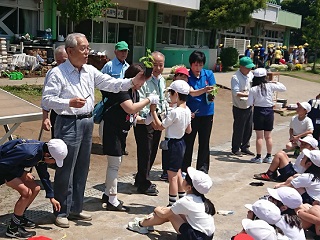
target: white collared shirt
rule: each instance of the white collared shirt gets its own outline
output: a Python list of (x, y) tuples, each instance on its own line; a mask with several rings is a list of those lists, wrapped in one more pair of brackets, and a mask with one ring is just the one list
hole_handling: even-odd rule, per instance
[[(116, 93), (120, 91), (128, 91), (132, 86), (131, 79), (115, 79), (107, 74), (103, 74), (94, 67), (90, 65), (84, 64), (80, 71), (72, 65), (70, 61), (66, 60), (65, 62), (54, 68), (50, 72), (47, 77), (47, 83), (44, 87), (42, 98), (42, 106), (47, 109), (53, 109), (59, 115), (78, 115), (90, 113), (94, 107), (94, 89), (97, 88), (101, 90), (112, 92)], [(81, 108), (74, 108), (69, 106), (70, 99), (75, 98), (75, 97), (86, 98), (86, 104)]]

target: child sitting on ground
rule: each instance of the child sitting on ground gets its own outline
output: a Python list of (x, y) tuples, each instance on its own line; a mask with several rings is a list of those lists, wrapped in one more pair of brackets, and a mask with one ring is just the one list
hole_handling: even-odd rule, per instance
[[(190, 89), (188, 83), (183, 80), (175, 80), (168, 88), (170, 95), (170, 102), (177, 105), (177, 107), (173, 108), (162, 122), (158, 118), (156, 110), (156, 105), (152, 104), (150, 107), (151, 113), (156, 125), (159, 130), (165, 130), (165, 140), (159, 145), (162, 149), (162, 157), (166, 164), (166, 170), (168, 174), (169, 186), (169, 206), (176, 202), (177, 195), (179, 192), (179, 198), (184, 197), (184, 191), (182, 185), (181, 167), (186, 147), (183, 137), (185, 133), (191, 133), (191, 114), (190, 109), (186, 106), (186, 102)], [(164, 144), (164, 148), (160, 146)]]
[(187, 170), (187, 174), (183, 182), (183, 187), (187, 194), (184, 198), (179, 199), (172, 207), (155, 207), (154, 212), (144, 219), (139, 218), (135, 218), (135, 221), (129, 222), (128, 229), (142, 234), (148, 234), (148, 227), (156, 225), (160, 225), (166, 222), (170, 221), (173, 227), (178, 234), (177, 239), (184, 240), (208, 240), (213, 239), (213, 235), (215, 230), (214, 220), (213, 216), (215, 215), (215, 208), (212, 202), (203, 195), (208, 193), (212, 185), (212, 181), (208, 174), (188, 166)]
[(320, 201), (320, 150), (312, 150), (304, 149), (302, 153), (306, 156), (302, 160), (300, 164), (305, 170), (305, 172), (301, 174), (297, 174), (287, 179), (287, 181), (282, 183), (276, 184), (274, 188), (279, 188), (285, 186), (292, 187), (296, 189), (302, 195), (303, 203), (307, 203), (313, 205), (313, 201)]
[[(289, 140), (290, 142), (286, 144), (286, 149), (290, 151), (297, 147), (299, 145), (297, 145), (299, 138), (302, 138), (308, 135), (312, 135), (314, 128), (312, 122), (312, 121), (306, 114), (310, 112), (311, 108), (310, 104), (306, 102), (300, 102), (302, 103), (297, 103), (297, 115), (292, 117), (290, 124), (289, 137), (290, 135)], [(298, 155), (297, 153), (294, 155)]]
[[(278, 181), (282, 182), (286, 180), (297, 173), (303, 173), (305, 169), (303, 169), (300, 163), (304, 155), (302, 152), (303, 149), (316, 150), (318, 145), (318, 141), (311, 136), (306, 136), (305, 138), (299, 139), (300, 145), (300, 150), (301, 152), (297, 158), (294, 164), (292, 164), (288, 156), (284, 151), (280, 151), (277, 153), (275, 155), (267, 172), (264, 173), (254, 174), (254, 178), (259, 180), (272, 181)], [(278, 176), (277, 169), (280, 174)]]

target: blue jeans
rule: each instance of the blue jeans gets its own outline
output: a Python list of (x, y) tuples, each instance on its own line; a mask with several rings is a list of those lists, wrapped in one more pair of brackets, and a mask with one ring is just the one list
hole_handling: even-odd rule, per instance
[(93, 118), (73, 119), (57, 116), (55, 127), (55, 137), (64, 140), (68, 147), (68, 154), (64, 161), (63, 167), (56, 169), (54, 181), (54, 195), (56, 200), (60, 202), (61, 206), (60, 212), (54, 212), (55, 215), (61, 217), (68, 217), (70, 212), (75, 213), (81, 213), (83, 206), (84, 193), (90, 162), (90, 158), (92, 142), (93, 122)]

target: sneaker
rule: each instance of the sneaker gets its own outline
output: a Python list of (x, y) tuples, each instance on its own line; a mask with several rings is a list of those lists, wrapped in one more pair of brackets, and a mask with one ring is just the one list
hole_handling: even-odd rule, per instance
[(240, 153), (246, 154), (244, 155), (249, 155), (254, 156), (255, 154), (248, 149), (244, 149), (240, 151), (242, 152)]
[(137, 232), (141, 234), (147, 234), (149, 232), (147, 228), (148, 227), (142, 227), (138, 224), (140, 223), (136, 221), (132, 221), (134, 222), (129, 222), (127, 228), (128, 229), (132, 231)]
[(142, 194), (148, 195), (151, 196), (157, 196), (159, 192), (156, 188), (155, 186), (150, 185), (148, 189), (145, 190), (138, 187), (137, 191)]
[(253, 163), (258, 163), (258, 164), (262, 163), (263, 159), (262, 161), (262, 158), (259, 158), (255, 157), (251, 159), (250, 162)]
[(166, 173), (162, 173), (160, 177), (160, 180), (164, 181), (168, 181), (168, 174)]
[[(135, 221), (138, 223), (144, 220), (146, 218), (143, 218), (135, 217), (134, 220)], [(154, 226), (150, 226), (146, 227), (148, 230), (149, 231), (154, 231)]]
[(92, 220), (92, 216), (89, 214), (82, 212), (80, 213), (70, 213), (68, 219), (73, 220), (91, 221)]
[(55, 225), (62, 228), (69, 228), (69, 223), (68, 218), (64, 217), (56, 217), (55, 221)]
[(272, 157), (266, 157), (263, 159), (263, 163), (270, 163), (268, 164), (272, 163)]
[(27, 239), (31, 237), (36, 235), (35, 232), (29, 232), (24, 229), (24, 227), (20, 226), (10, 227), (10, 225), (9, 225), (5, 234), (7, 236), (13, 238), (23, 239)]
[(36, 224), (32, 221), (28, 219), (24, 216), (23, 217), (20, 221), (22, 227), (27, 228), (28, 228), (32, 229), (36, 227)]
[(232, 151), (231, 153), (236, 156), (241, 157), (242, 157), (242, 153), (239, 151), (234, 152)]
[(275, 181), (275, 179), (274, 179), (270, 176), (265, 173), (262, 173), (258, 174), (254, 174), (254, 178), (259, 180), (270, 181)]

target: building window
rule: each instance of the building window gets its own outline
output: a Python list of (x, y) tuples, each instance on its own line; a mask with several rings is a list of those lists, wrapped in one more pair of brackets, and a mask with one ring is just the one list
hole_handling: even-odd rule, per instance
[(165, 44), (169, 44), (169, 28), (158, 27), (157, 32), (157, 43)]
[(38, 12), (36, 11), (29, 10), (23, 9), (19, 9), (19, 33), (24, 34), (24, 33), (28, 33), (31, 35), (36, 36), (36, 30), (39, 29), (38, 24)]
[(135, 26), (135, 46), (143, 46), (144, 44), (144, 37), (143, 26)]
[(147, 11), (145, 10), (140, 10), (139, 8), (138, 13), (138, 21), (141, 22), (146, 22), (146, 17)]
[(170, 15), (168, 14), (164, 14), (163, 21), (163, 25), (166, 26), (170, 26)]
[(75, 32), (82, 33), (85, 35), (89, 42), (90, 40), (91, 42), (92, 32), (92, 20), (88, 19), (83, 21), (82, 21), (78, 24), (75, 26)]
[(170, 35), (170, 44), (177, 44), (177, 40), (178, 30), (176, 29), (172, 29), (171, 27), (170, 32), (171, 32)]
[(209, 46), (210, 44), (209, 45), (210, 41), (210, 32), (205, 32), (204, 35), (204, 39), (203, 46)]
[(200, 33), (199, 31), (199, 37), (198, 44), (201, 46), (205, 45), (203, 43), (203, 36), (204, 38), (203, 34), (205, 34), (201, 31)]
[(179, 17), (175, 15), (172, 15), (171, 18), (171, 26), (178, 26), (178, 21)]
[(184, 30), (183, 29), (179, 29), (178, 31), (177, 44), (180, 45), (184, 45)]
[(129, 7), (128, 12), (128, 20), (133, 21), (137, 21), (137, 9), (130, 9)]
[(193, 30), (192, 32), (192, 36), (191, 45), (197, 45), (198, 43), (198, 31)]
[(184, 28), (185, 26), (185, 17), (183, 16), (179, 16), (178, 25), (178, 27)]
[(190, 46), (192, 45), (191, 40), (191, 34), (192, 36), (191, 31), (192, 30), (186, 30), (185, 33), (185, 45)]
[(18, 16), (17, 18), (18, 10), (16, 9), (1, 6), (0, 9), (0, 15), (2, 18), (5, 16), (3, 15), (10, 14), (5, 18), (2, 20), (4, 21), (2, 21), (5, 26), (10, 29), (11, 32), (6, 32), (6, 30), (0, 27), (0, 35), (10, 35), (16, 33), (18, 33), (18, 20), (17, 22)]
[(127, 20), (127, 8), (118, 8), (117, 11), (117, 18), (120, 19)]
[(116, 43), (117, 41), (118, 30), (118, 26), (117, 23), (112, 23), (108, 22), (107, 34), (106, 38), (108, 43)]
[(103, 41), (103, 22), (99, 21), (100, 22), (94, 21), (93, 22), (93, 37), (92, 42), (97, 43), (102, 43)]

